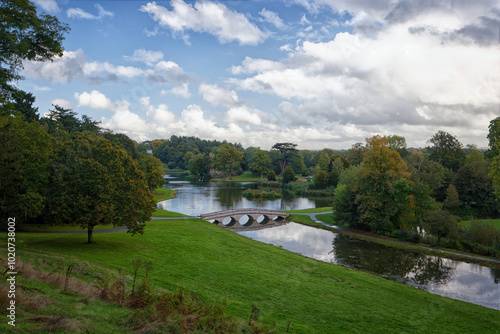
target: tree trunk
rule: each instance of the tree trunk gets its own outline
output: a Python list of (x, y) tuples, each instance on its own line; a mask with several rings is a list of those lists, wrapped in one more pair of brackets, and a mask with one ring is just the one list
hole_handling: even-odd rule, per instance
[(94, 243), (93, 238), (93, 227), (94, 227), (93, 225), (89, 223), (88, 226), (88, 242), (89, 244), (93, 244)]

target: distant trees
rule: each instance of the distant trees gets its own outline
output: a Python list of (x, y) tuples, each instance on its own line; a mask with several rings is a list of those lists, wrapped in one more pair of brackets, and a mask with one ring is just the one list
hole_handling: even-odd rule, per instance
[(256, 172), (254, 173), (260, 174), (261, 180), (262, 178), (264, 173), (267, 173), (271, 166), (271, 159), (266, 152), (260, 149), (261, 148), (256, 148), (253, 153), (251, 161), (249, 165), (248, 166), (252, 172)]
[(463, 150), (463, 146), (457, 138), (446, 132), (442, 131), (438, 131), (428, 142), (433, 144), (434, 146), (429, 148), (430, 154), (430, 159), (434, 160), (440, 164), (444, 167), (449, 169), (454, 172), (457, 172), (458, 170), (463, 164), (465, 160), (465, 154)]
[(240, 171), (244, 156), (243, 152), (239, 151), (235, 146), (230, 145), (226, 143), (217, 149), (215, 162), (214, 166), (218, 169), (222, 171), (231, 179), (233, 173)]
[(272, 146), (272, 149), (277, 150), (280, 154), (280, 159), (279, 157), (281, 172), (282, 176), (287, 165), (287, 162), (290, 157), (291, 154), (296, 151), (296, 148), (297, 144), (289, 143), (277, 143)]

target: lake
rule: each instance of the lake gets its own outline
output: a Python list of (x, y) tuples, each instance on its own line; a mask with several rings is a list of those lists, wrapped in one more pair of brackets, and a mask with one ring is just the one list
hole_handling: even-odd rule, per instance
[[(440, 295), (500, 310), (500, 270), (484, 266), (438, 257), (425, 255), (389, 247), (320, 229), (290, 222), (280, 226), (250, 231), (237, 231), (242, 235), (263, 242), (272, 244), (308, 257), (370, 273)], [(260, 208), (274, 210), (288, 210), (330, 206), (331, 198), (312, 199), (285, 193), (281, 199), (257, 201), (246, 199), (242, 192), (249, 187), (254, 187), (253, 183), (210, 182), (206, 183), (190, 182), (174, 176), (168, 176), (166, 187), (178, 191), (175, 198), (157, 203), (159, 208), (195, 216), (205, 213), (238, 208)]]

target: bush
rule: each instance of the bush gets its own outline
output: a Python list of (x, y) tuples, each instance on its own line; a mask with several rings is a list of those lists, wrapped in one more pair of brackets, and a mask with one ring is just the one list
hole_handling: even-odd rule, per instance
[(276, 181), (276, 174), (274, 170), (269, 170), (269, 172), (267, 174), (267, 180), (270, 181)]
[(283, 181), (282, 179), (283, 184), (287, 184), (290, 182), (294, 181), (296, 177), (295, 174), (295, 173), (291, 167), (289, 166), (287, 166), (284, 171), (283, 174)]

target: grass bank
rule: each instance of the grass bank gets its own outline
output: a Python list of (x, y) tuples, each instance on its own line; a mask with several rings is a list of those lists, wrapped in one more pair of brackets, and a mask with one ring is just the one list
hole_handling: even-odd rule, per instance
[(124, 232), (95, 235), (96, 245), (87, 245), (84, 235), (35, 234), (27, 233), (19, 234), (18, 238), (22, 243), (21, 251), (62, 257), (75, 262), (87, 261), (92, 264), (120, 271), (127, 275), (132, 275), (131, 261), (138, 258), (151, 260), (153, 264), (150, 279), (153, 285), (162, 288), (194, 291), (202, 300), (217, 301), (227, 298), (228, 304), (227, 312), (241, 319), (248, 319), (254, 305), (260, 310), (262, 322), (269, 324), (275, 323), (281, 333), (286, 331), (289, 324), (289, 333), (331, 333), (335, 332), (366, 333), (382, 332), (391, 333), (411, 332), (420, 333), (495, 333), (500, 325), (499, 312), (479, 306), (442, 297), (364, 273), (303, 257), (274, 246), (257, 242), (198, 219), (182, 220), (157, 220), (149, 222), (145, 235), (132, 237)]
[(157, 188), (153, 190), (154, 200), (157, 202), (170, 199), (175, 197), (175, 194), (178, 192), (175, 190), (164, 188)]
[(240, 175), (230, 177), (232, 178), (230, 179), (229, 177), (212, 179), (211, 181), (220, 181), (239, 182), (257, 182), (261, 181), (260, 176), (255, 176), (250, 172), (244, 172)]

